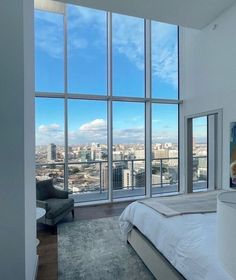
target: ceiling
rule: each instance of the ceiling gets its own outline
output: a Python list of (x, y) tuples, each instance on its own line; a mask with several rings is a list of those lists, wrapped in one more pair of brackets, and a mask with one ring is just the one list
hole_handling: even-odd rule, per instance
[(236, 2), (236, 0), (96, 0), (56, 0), (67, 3), (66, 2), (88, 7), (110, 11), (154, 20), (170, 23), (192, 28), (201, 29), (210, 24), (213, 20)]

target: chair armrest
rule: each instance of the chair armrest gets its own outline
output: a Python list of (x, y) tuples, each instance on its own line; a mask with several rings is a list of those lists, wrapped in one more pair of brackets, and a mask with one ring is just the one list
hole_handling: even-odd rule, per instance
[(49, 207), (48, 208), (48, 203), (46, 201), (38, 200), (36, 202), (37, 207), (41, 207), (41, 208), (45, 209), (46, 213), (48, 211)]
[(54, 187), (53, 193), (55, 198), (63, 199), (67, 199), (68, 197), (68, 191), (60, 190)]

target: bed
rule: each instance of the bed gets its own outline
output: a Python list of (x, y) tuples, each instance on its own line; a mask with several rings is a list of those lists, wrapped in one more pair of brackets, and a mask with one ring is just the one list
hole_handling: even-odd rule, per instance
[(234, 280), (224, 269), (217, 255), (216, 242), (216, 213), (193, 214), (179, 215), (167, 218), (150, 207), (144, 204), (138, 202), (134, 202), (127, 207), (120, 216), (120, 226), (123, 233), (127, 238), (128, 241), (153, 274), (159, 280), (178, 280), (182, 279), (195, 280)]

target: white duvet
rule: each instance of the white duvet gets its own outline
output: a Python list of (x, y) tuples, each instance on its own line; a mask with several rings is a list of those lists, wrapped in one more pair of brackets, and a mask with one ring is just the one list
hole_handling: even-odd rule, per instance
[(187, 280), (234, 280), (224, 269), (217, 255), (216, 240), (216, 213), (204, 214), (193, 214), (178, 216), (167, 218), (141, 203), (135, 202), (127, 207), (120, 216), (120, 224), (123, 234), (127, 234), (132, 229), (133, 225), (137, 227), (153, 244), (170, 262)]

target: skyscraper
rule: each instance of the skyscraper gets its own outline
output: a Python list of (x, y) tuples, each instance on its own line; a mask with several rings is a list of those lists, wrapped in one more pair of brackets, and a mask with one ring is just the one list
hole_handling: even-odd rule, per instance
[(123, 184), (123, 188), (127, 188), (126, 187), (128, 188), (132, 186), (132, 181), (131, 170), (129, 169), (123, 169), (123, 175), (122, 173), (123, 177), (122, 175)]
[(56, 145), (52, 143), (48, 145), (47, 150), (47, 160), (50, 161), (56, 160)]
[[(113, 181), (113, 190), (122, 189), (123, 183), (122, 179), (123, 177), (123, 171), (122, 173), (124, 166), (122, 165), (113, 165), (112, 171)], [(101, 180), (102, 188), (106, 190), (107, 188), (108, 190), (108, 166), (106, 165), (102, 170), (102, 175)]]
[(121, 165), (115, 165), (117, 166), (113, 166), (112, 175), (113, 173), (113, 188), (114, 190), (121, 189), (122, 189), (122, 174), (123, 176), (122, 172), (124, 167)]

